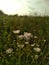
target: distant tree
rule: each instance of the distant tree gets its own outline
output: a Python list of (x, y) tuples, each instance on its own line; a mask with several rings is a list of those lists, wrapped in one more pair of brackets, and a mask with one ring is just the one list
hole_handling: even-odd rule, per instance
[(12, 15), (14, 16), (18, 16), (18, 14), (14, 14), (16, 15)]
[(4, 13), (1, 9), (0, 11), (0, 15), (4, 14)]

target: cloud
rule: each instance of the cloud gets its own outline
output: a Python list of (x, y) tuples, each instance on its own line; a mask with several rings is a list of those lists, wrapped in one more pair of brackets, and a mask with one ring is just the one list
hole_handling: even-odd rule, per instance
[(4, 11), (5, 13), (10, 14), (18, 14), (16, 13), (21, 14), (25, 14), (32, 13), (36, 12), (43, 15), (44, 15), (46, 10), (46, 14), (48, 14), (49, 16), (49, 0), (0, 0), (0, 9)]

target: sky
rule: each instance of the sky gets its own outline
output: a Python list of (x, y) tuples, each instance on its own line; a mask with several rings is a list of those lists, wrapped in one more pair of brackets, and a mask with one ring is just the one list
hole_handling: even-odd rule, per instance
[(26, 15), (30, 14), (31, 15), (35, 15), (36, 12), (38, 16), (39, 15), (49, 15), (49, 0), (0, 0), (0, 10), (1, 10), (5, 13), (10, 15), (10, 14), (14, 15), (15, 14), (22, 15)]

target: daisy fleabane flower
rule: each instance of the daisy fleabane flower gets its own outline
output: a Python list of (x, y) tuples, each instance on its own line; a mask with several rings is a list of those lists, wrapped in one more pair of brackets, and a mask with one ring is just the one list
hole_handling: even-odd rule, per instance
[(39, 52), (41, 51), (41, 49), (36, 47), (34, 47), (34, 51)]
[(15, 34), (19, 34), (20, 32), (20, 30), (14, 30), (13, 33)]
[(13, 50), (14, 49), (10, 48), (6, 50), (7, 55), (8, 54), (13, 52)]

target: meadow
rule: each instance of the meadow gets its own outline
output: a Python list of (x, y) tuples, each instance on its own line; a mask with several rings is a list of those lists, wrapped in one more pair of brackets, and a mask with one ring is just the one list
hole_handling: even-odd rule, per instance
[(0, 65), (49, 65), (49, 17), (40, 17), (26, 16), (20, 16), (16, 15), (12, 16), (13, 15), (8, 15), (0, 13)]

